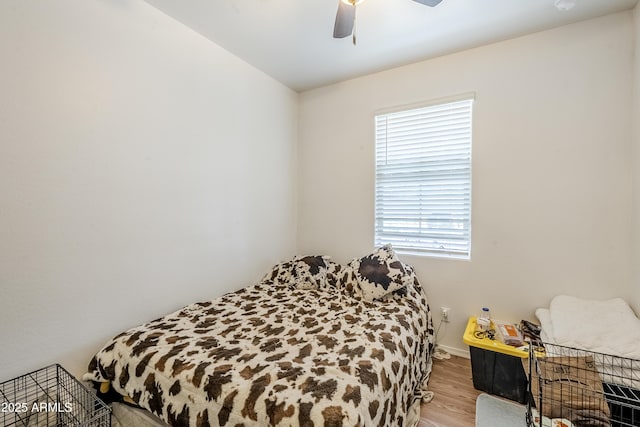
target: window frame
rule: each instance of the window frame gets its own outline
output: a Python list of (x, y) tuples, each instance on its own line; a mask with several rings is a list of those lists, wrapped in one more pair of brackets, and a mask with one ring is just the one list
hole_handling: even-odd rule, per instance
[[(381, 110), (374, 113), (374, 147), (375, 151), (374, 194), (374, 238), (375, 246), (380, 246), (390, 242), (398, 253), (429, 257), (470, 260), (472, 244), (472, 164), (473, 128), (473, 110), (475, 98), (475, 93), (467, 93), (453, 97), (443, 98), (421, 103)], [(466, 172), (458, 175), (465, 175), (469, 178), (464, 183), (465, 188), (462, 195), (454, 192), (444, 193), (445, 198), (465, 197), (462, 227), (463, 233), (454, 233), (451, 228), (458, 223), (453, 219), (446, 219), (440, 222), (441, 227), (449, 225), (449, 233), (440, 229), (443, 233), (440, 241), (432, 236), (439, 233), (438, 227), (428, 227), (429, 221), (421, 209), (417, 221), (420, 225), (412, 229), (408, 228), (403, 243), (413, 242), (403, 245), (400, 238), (396, 236), (403, 234), (397, 231), (395, 239), (389, 239), (391, 226), (386, 227), (386, 237), (384, 227), (380, 222), (385, 220), (392, 221), (386, 214), (380, 214), (385, 208), (384, 198), (380, 195), (383, 179), (379, 170), (381, 167), (379, 158), (382, 145), (388, 148), (385, 152), (385, 163), (389, 161), (388, 149), (389, 143), (389, 136), (384, 134), (385, 142), (380, 142), (379, 122), (380, 118), (393, 119), (394, 115), (433, 114), (433, 110), (460, 105), (466, 105), (462, 108), (468, 108), (468, 115), (463, 117), (467, 124), (463, 127), (466, 133), (467, 148), (464, 154), (465, 159), (460, 158), (455, 160), (466, 162)], [(420, 161), (409, 162), (395, 161), (390, 169), (411, 165), (417, 166), (419, 162), (425, 169), (420, 169), (421, 173), (426, 174), (426, 164), (437, 165), (438, 161), (429, 156), (423, 154)], [(433, 202), (433, 196), (427, 196), (421, 195), (417, 200), (431, 206)], [(467, 242), (463, 250), (457, 249), (446, 236), (452, 237), (455, 242)], [(421, 187), (430, 179), (424, 178), (420, 180), (409, 181)], [(416, 142), (424, 151), (428, 151), (428, 141)], [(428, 126), (435, 126), (427, 123), (425, 132), (434, 130)], [(445, 166), (446, 162), (441, 161), (439, 166)], [(388, 123), (383, 127), (389, 129)], [(458, 150), (451, 149), (452, 154)], [(456, 216), (449, 213), (450, 218)], [(403, 228), (401, 224), (395, 228)], [(449, 115), (451, 120), (455, 115)], [(449, 136), (448, 141), (454, 140)], [(436, 244), (441, 247), (435, 249)], [(420, 240), (426, 241), (420, 244)], [(410, 221), (404, 219), (405, 223)]]

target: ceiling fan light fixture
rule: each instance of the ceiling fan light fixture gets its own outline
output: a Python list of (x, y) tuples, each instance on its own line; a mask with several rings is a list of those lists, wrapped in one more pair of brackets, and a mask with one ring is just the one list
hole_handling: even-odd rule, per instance
[(565, 11), (571, 10), (576, 4), (576, 0), (555, 0), (555, 5), (558, 10)]
[[(338, 0), (338, 9), (335, 22), (333, 34), (333, 38), (344, 38), (350, 35), (352, 35), (353, 44), (356, 45), (355, 30), (355, 24), (356, 6), (362, 3), (365, 0)], [(443, 0), (413, 0), (416, 2), (427, 6), (434, 7), (438, 5)]]

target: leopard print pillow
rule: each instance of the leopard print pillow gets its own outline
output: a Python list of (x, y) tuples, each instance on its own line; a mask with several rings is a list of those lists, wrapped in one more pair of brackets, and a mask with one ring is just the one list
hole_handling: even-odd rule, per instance
[(289, 286), (293, 279), (292, 275), (292, 271), (293, 265), (291, 261), (286, 261), (275, 265), (261, 280), (259, 283), (272, 285), (275, 286)]
[(327, 256), (296, 256), (292, 260), (280, 263), (274, 266), (262, 279), (260, 283), (279, 287), (280, 286), (288, 287), (290, 289), (317, 289), (328, 286), (336, 286), (337, 278), (337, 272), (341, 271), (341, 266), (335, 263)]
[(293, 279), (292, 284), (296, 289), (319, 289), (327, 286), (327, 270), (330, 259), (328, 256), (306, 256), (302, 257), (296, 256), (293, 261), (292, 276)]
[(395, 253), (391, 245), (385, 245), (367, 256), (354, 260), (349, 263), (349, 267), (353, 272), (354, 278), (360, 290), (363, 299), (367, 301), (372, 301), (381, 299), (387, 295), (403, 288), (408, 284), (411, 279), (411, 275), (406, 271), (404, 266)]

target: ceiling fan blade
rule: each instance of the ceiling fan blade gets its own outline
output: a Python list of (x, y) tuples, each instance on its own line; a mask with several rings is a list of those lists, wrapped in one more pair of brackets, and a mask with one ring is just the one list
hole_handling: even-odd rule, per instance
[(415, 1), (422, 4), (432, 7), (434, 7), (438, 5), (442, 0), (413, 0)]
[(352, 34), (353, 30), (355, 15), (355, 6), (346, 4), (340, 0), (338, 0), (338, 9), (336, 17), (333, 35), (334, 38), (343, 38), (348, 36)]

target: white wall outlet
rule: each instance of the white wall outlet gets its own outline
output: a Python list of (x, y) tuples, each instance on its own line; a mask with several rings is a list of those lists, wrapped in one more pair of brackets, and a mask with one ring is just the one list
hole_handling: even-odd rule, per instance
[(442, 321), (447, 322), (449, 322), (450, 307), (441, 307), (441, 317)]

